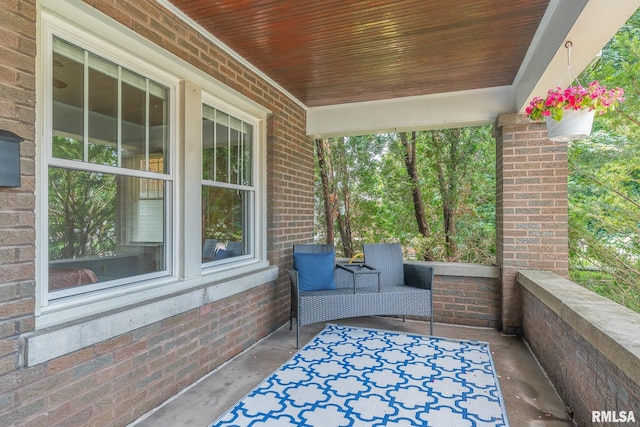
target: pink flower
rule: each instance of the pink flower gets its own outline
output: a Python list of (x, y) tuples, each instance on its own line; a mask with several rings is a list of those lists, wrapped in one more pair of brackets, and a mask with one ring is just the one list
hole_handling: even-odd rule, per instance
[(564, 110), (577, 110), (586, 109), (603, 114), (610, 110), (614, 109), (619, 104), (625, 101), (624, 90), (618, 87), (614, 89), (608, 90), (595, 81), (585, 87), (578, 85), (568, 87), (564, 90), (558, 87), (549, 90), (545, 99), (538, 97), (534, 97), (525, 111), (528, 117), (533, 120), (539, 120), (545, 117), (551, 117), (557, 120), (561, 120)]

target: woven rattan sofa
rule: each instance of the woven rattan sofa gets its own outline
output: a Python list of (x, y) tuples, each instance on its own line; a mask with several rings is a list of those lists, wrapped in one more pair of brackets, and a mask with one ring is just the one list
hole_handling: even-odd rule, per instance
[[(403, 262), (401, 247), (397, 244), (364, 244), (364, 264), (335, 264), (334, 271), (335, 289), (311, 290), (301, 290), (300, 286), (299, 273), (295, 268), (288, 271), (291, 282), (291, 302), (290, 329), (296, 318), (296, 347), (299, 348), (299, 327), (309, 324), (352, 317), (379, 315), (403, 315), (408, 315), (429, 317), (430, 321), (429, 333), (433, 334), (432, 298), (433, 268), (424, 265)], [(296, 253), (319, 254), (334, 253), (334, 245), (305, 244), (294, 246), (294, 261)]]

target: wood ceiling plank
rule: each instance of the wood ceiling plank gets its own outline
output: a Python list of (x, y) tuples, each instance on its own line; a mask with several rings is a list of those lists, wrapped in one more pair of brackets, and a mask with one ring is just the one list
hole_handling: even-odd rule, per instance
[(259, 1), (237, 0), (171, 0), (174, 5), (282, 86), (308, 106), (407, 96), (507, 85), (513, 81), (548, 4), (549, 0), (400, 0), (360, 0), (356, 1), (334, 0), (313, 1), (295, 0), (265, 0)]

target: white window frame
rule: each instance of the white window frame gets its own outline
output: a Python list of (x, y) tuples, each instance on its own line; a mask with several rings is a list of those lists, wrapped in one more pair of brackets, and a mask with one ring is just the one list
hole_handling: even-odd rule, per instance
[[(256, 118), (220, 101), (210, 94), (203, 92), (202, 99), (202, 104), (213, 108), (252, 126), (252, 135), (251, 158), (252, 162), (251, 169), (252, 185), (233, 184), (210, 180), (206, 180), (202, 179), (202, 171), (200, 171), (201, 181), (201, 187), (236, 189), (243, 191), (247, 191), (252, 193), (251, 200), (247, 209), (251, 211), (251, 220), (245, 223), (247, 236), (249, 243), (247, 246), (248, 251), (245, 255), (217, 261), (203, 263), (202, 268), (208, 270), (214, 269), (219, 265), (237, 262), (243, 259), (253, 258), (256, 251), (256, 235), (260, 225), (256, 207), (258, 205), (259, 185), (258, 181), (259, 173), (259, 169), (256, 164), (258, 159), (260, 158), (258, 146), (260, 121)], [(202, 152), (202, 145), (199, 151)]]
[[(143, 61), (104, 40), (87, 33), (80, 28), (69, 25), (56, 16), (43, 14), (43, 23), (40, 40), (41, 52), (39, 69), (43, 78), (41, 89), (40, 144), (38, 163), (39, 167), (38, 181), (40, 238), (37, 242), (38, 264), (36, 275), (39, 286), (38, 301), (36, 314), (41, 315), (73, 305), (72, 300), (81, 305), (91, 302), (106, 300), (112, 296), (113, 289), (131, 287), (146, 281), (159, 281), (171, 279), (175, 266), (171, 263), (175, 258), (172, 254), (177, 231), (175, 225), (174, 201), (176, 197), (175, 181), (176, 169), (173, 165), (176, 161), (176, 124), (177, 120), (176, 101), (178, 95), (179, 79)], [(167, 216), (165, 226), (165, 271), (134, 277), (82, 286), (81, 292), (71, 289), (57, 292), (53, 294), (48, 291), (48, 170), (50, 166), (116, 175), (157, 179), (163, 177), (167, 190), (167, 196), (164, 202)], [(52, 157), (52, 106), (53, 94), (51, 85), (44, 83), (52, 81), (52, 69), (53, 41), (54, 37), (64, 40), (109, 61), (157, 82), (168, 88), (169, 102), (168, 107), (169, 129), (168, 135), (169, 155), (169, 173), (161, 175), (151, 172), (124, 169), (116, 167), (56, 158)]]
[[(47, 111), (45, 117), (42, 144), (44, 162), (47, 167), (42, 167), (40, 178), (43, 183), (40, 194), (44, 203), (42, 214), (43, 235), (49, 236), (48, 220), (48, 184), (48, 167), (55, 167), (92, 173), (97, 173), (134, 178), (147, 178), (163, 181), (165, 185), (164, 210), (166, 214), (165, 223), (164, 260), (165, 270), (136, 276), (124, 277), (120, 279), (83, 285), (77, 288), (73, 287), (51, 293), (46, 285), (41, 288), (41, 306), (44, 310), (58, 299), (69, 297), (81, 297), (88, 292), (103, 291), (108, 292), (113, 288), (124, 285), (133, 285), (146, 280), (172, 276), (174, 269), (172, 263), (174, 210), (175, 178), (174, 155), (176, 142), (175, 131), (176, 112), (175, 110), (178, 81), (167, 77), (166, 73), (161, 73), (130, 57), (120, 54), (116, 48), (111, 47), (109, 51), (96, 51), (102, 48), (101, 43), (85, 38), (80, 38), (75, 34), (61, 35), (58, 29), (48, 26), (45, 33), (45, 42), (44, 51), (47, 57), (45, 64), (45, 80), (52, 81), (51, 57), (53, 50), (53, 42), (54, 36), (93, 54), (116, 64), (167, 87), (169, 96), (168, 109), (169, 130), (168, 134), (169, 162), (169, 172), (160, 174), (152, 172), (98, 164), (85, 161), (71, 160), (53, 157), (52, 152), (52, 136), (53, 132), (52, 115), (53, 94), (51, 85), (47, 85), (44, 99)], [(42, 267), (40, 279), (43, 284), (48, 283), (48, 271), (49, 261), (46, 268)], [(42, 246), (42, 260), (48, 260), (48, 243)], [(131, 232), (127, 230), (127, 243), (130, 243)], [(89, 121), (85, 111), (84, 121)], [(85, 145), (89, 143), (85, 134)], [(127, 222), (127, 228), (133, 225)]]
[[(277, 268), (270, 267), (266, 255), (266, 119), (270, 111), (107, 17), (86, 3), (64, 0), (39, 0), (38, 51), (36, 62), (36, 85), (38, 97), (36, 117), (36, 330), (28, 346), (33, 352), (25, 357), (27, 365), (67, 353), (81, 347), (244, 291), (277, 279)], [(48, 240), (47, 220), (48, 206), (46, 177), (49, 164), (47, 151), (51, 138), (51, 93), (47, 93), (47, 83), (51, 81), (50, 67), (52, 51), (51, 41), (53, 34), (170, 88), (169, 112), (171, 159), (172, 207), (168, 222), (172, 230), (167, 243), (167, 253), (172, 255), (166, 269), (173, 274), (52, 301), (47, 300)], [(201, 262), (200, 203), (186, 206), (185, 201), (199, 201), (201, 197), (201, 170), (188, 161), (196, 153), (201, 158), (201, 139), (185, 138), (194, 122), (201, 128), (202, 98), (209, 100), (209, 105), (216, 106), (254, 126), (254, 168), (255, 202), (252, 225), (253, 256), (241, 257), (236, 261), (205, 268)], [(61, 328), (73, 321), (82, 333), (77, 343), (65, 343), (61, 349), (46, 348), (47, 355), (39, 354), (37, 342), (51, 338), (45, 328)], [(195, 117), (184, 113), (189, 104), (196, 105), (200, 113)], [(157, 298), (169, 298), (166, 305)], [(196, 175), (189, 175), (192, 169), (196, 170)]]

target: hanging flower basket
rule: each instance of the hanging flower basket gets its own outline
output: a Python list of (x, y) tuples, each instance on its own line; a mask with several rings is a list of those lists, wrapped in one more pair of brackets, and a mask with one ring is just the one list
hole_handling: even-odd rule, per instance
[(526, 109), (527, 117), (532, 120), (546, 120), (550, 139), (554, 141), (567, 141), (584, 138), (590, 135), (595, 112), (601, 115), (614, 108), (624, 101), (624, 92), (622, 88), (617, 88), (609, 90), (595, 81), (585, 87), (578, 85), (569, 87), (563, 90), (559, 87), (549, 90), (546, 98), (535, 97)]
[(590, 136), (595, 113), (595, 110), (565, 110), (562, 120), (557, 121), (549, 116), (545, 117), (546, 121), (549, 139), (555, 142), (565, 142), (578, 139), (583, 139)]

